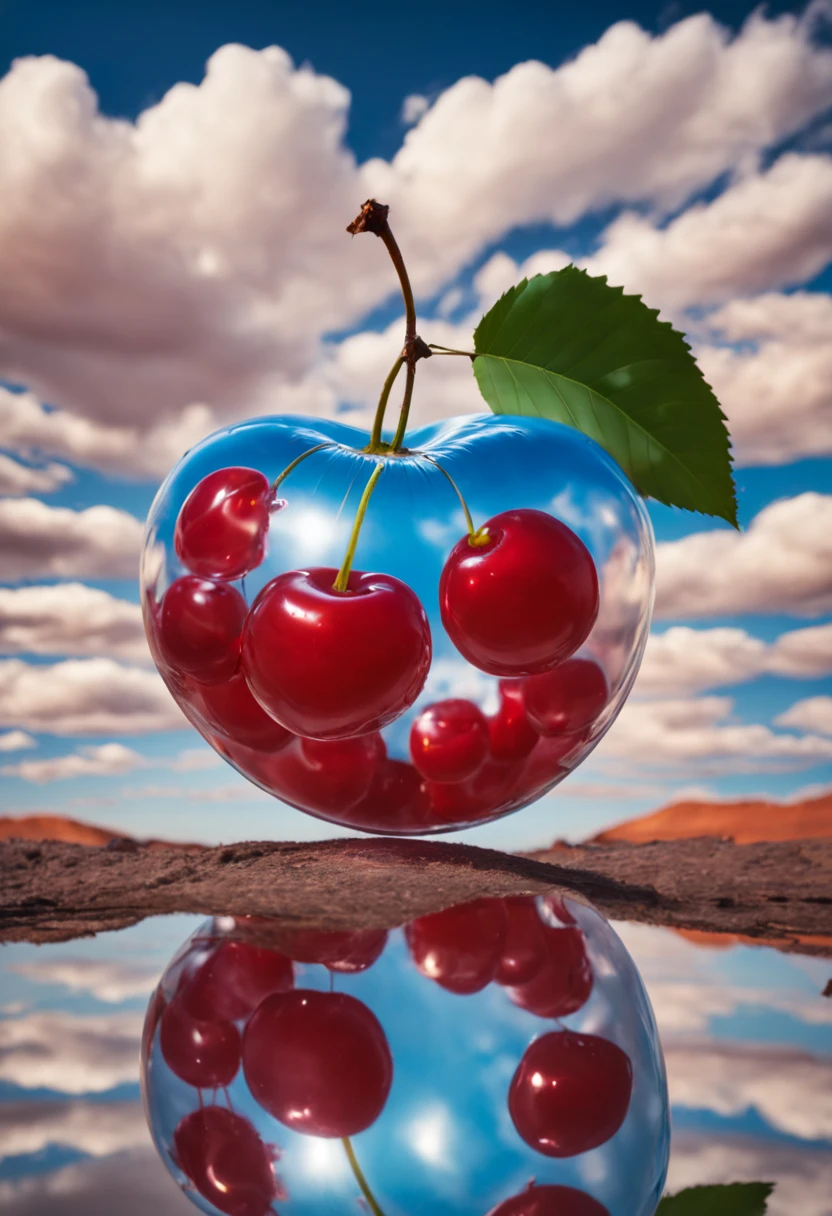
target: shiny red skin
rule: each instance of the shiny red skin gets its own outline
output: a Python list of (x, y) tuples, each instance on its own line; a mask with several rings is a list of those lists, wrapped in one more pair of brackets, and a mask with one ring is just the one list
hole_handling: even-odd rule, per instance
[(472, 546), (467, 535), (453, 548), (441, 575), (439, 593), (442, 621), (450, 639), (466, 659), (479, 669), (498, 676), (521, 676), (543, 672), (575, 653), (588, 636), (596, 620), (599, 604), (599, 584), (594, 562), (586, 546), (567, 526), (545, 512), (523, 508), (504, 512), (487, 521), (482, 530), (488, 533), (489, 543), (481, 547)]
[(547, 959), (547, 950), (544, 938), (544, 926), (538, 914), (534, 897), (514, 897), (503, 900), (507, 915), (507, 931), (505, 944), (494, 978), (501, 985), (509, 986), (527, 983), (545, 966)]
[(609, 691), (605, 675), (600, 666), (592, 660), (583, 658), (572, 658), (547, 673), (529, 678), (525, 681), (523, 695), (525, 710), (531, 725), (543, 736), (573, 735), (588, 730), (602, 712), (609, 698)]
[(202, 577), (232, 580), (239, 578), (260, 564), (263, 558), (273, 494), (267, 478), (256, 470), (240, 467), (230, 467), (213, 472), (201, 480), (186, 498), (177, 518), (174, 535), (175, 551), (181, 562), (193, 573)]
[(405, 935), (412, 958), (421, 972), (447, 990), (462, 995), (468, 995), (484, 989), (494, 978), (506, 942), (507, 916), (501, 900), (480, 899), (414, 920), (405, 926)]
[(278, 951), (260, 947), (244, 941), (227, 940), (219, 943), (209, 956), (194, 970), (183, 977), (176, 998), (193, 1018), (208, 1021), (235, 1021), (246, 1018), (266, 996), (291, 989), (293, 982), (293, 968), (290, 960)]
[(243, 1065), (246, 1080), (255, 1099), (267, 1112), (297, 1132), (328, 1138), (351, 1136), (371, 1126), (383, 1111), (392, 1083), (393, 1061), (384, 1031), (372, 1011), (358, 999), (345, 994), (296, 989), (292, 992), (267, 998), (254, 1013), (247, 1026), (243, 1042)]
[(308, 812), (341, 816), (367, 794), (379, 766), (385, 762), (386, 750), (382, 737), (377, 733), (343, 740), (325, 740), (295, 739), (293, 743), (276, 754), (267, 756), (246, 756), (236, 748), (231, 752), (236, 760), (241, 755), (247, 762), (242, 766), (279, 798)]
[(490, 1211), (489, 1216), (609, 1216), (608, 1209), (586, 1193), (570, 1187), (555, 1185), (537, 1185), (531, 1184), (525, 1191), (504, 1201)]
[(226, 683), (196, 688), (190, 698), (192, 704), (210, 730), (219, 732), (236, 742), (259, 751), (273, 753), (286, 746), (295, 736), (266, 713), (253, 696), (242, 673), (238, 672)]
[(509, 994), (514, 1003), (531, 1013), (544, 1018), (560, 1018), (568, 1016), (583, 1007), (591, 993), (593, 985), (593, 972), (586, 950), (585, 941), (582, 931), (576, 927), (555, 928), (541, 923), (541, 937), (545, 952), (543, 964), (526, 982), (520, 982), (509, 988)]
[(571, 1157), (604, 1144), (619, 1130), (627, 1114), (632, 1092), (632, 1066), (629, 1058), (614, 1042), (598, 1036), (563, 1031), (546, 1034), (529, 1045), (515, 1073), (509, 1089), (509, 1110), (516, 1129), (524, 1141), (542, 1155), (558, 1158)]
[(243, 667), (251, 690), (266, 710), (292, 733), (315, 739), (335, 739), (370, 733), (397, 719), (417, 698), (427, 677), (432, 655), (429, 622), (419, 599), (408, 585), (389, 575), (352, 571), (346, 592), (333, 590), (337, 570), (317, 568), (284, 573), (271, 581), (258, 596), (249, 614), (243, 641)]
[(429, 705), (414, 721), (410, 736), (410, 750), (414, 765), (426, 779), (442, 782), (457, 782), (472, 776), (480, 768), (488, 753), (489, 743), (489, 732), (486, 718), (476, 705), (466, 699), (449, 699)]
[(500, 708), (488, 721), (490, 749), (493, 758), (500, 761), (516, 763), (525, 759), (530, 755), (539, 739), (539, 734), (528, 720), (523, 701), (522, 680), (501, 680), (499, 688), (500, 694)]
[(458, 823), (481, 819), (507, 804), (511, 798), (521, 774), (521, 765), (501, 763), (488, 758), (475, 775), (467, 781), (454, 783), (425, 782), (425, 788), (430, 800), (431, 821), (436, 825)]
[(247, 613), (247, 606), (242, 594), (226, 584), (189, 575), (175, 580), (164, 594), (159, 615), (157, 642), (164, 664), (178, 673), (205, 684), (223, 683), (233, 676), (239, 665), (242, 633)]
[(383, 952), (387, 941), (387, 932), (383, 930), (369, 930), (352, 934), (353, 941), (348, 951), (340, 959), (325, 964), (330, 971), (341, 974), (352, 974), (364, 971), (374, 964)]
[(221, 1106), (208, 1106), (184, 1116), (176, 1128), (173, 1137), (173, 1157), (178, 1167), (188, 1178), (200, 1195), (226, 1216), (265, 1216), (274, 1212), (273, 1203), (284, 1196), (274, 1174), (271, 1154), (250, 1122), (241, 1116)]
[(240, 1033), (232, 1021), (204, 1021), (193, 1018), (177, 997), (164, 1009), (160, 1021), (160, 1046), (164, 1060), (174, 1074), (191, 1086), (200, 1089), (212, 1089), (229, 1085), (233, 1080), (240, 1066)]
[(404, 833), (428, 830), (435, 822), (424, 780), (412, 764), (387, 758), (379, 766), (370, 789), (362, 799), (343, 816), (343, 821), (356, 828), (377, 832)]
[(335, 972), (351, 973), (367, 969), (382, 954), (387, 938), (387, 930), (347, 931), (327, 931), (298, 929), (281, 933), (280, 940), (282, 947), (295, 962), (320, 964)]

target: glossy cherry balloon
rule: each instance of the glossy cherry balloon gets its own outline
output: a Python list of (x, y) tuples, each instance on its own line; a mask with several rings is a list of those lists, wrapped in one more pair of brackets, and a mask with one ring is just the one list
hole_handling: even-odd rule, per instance
[(180, 1170), (185, 1174), (200, 1195), (226, 1216), (266, 1216), (274, 1211), (272, 1204), (283, 1195), (275, 1177), (271, 1154), (250, 1122), (242, 1116), (220, 1106), (207, 1106), (185, 1116), (176, 1127), (173, 1137), (173, 1157)]
[(545, 736), (573, 735), (588, 729), (602, 712), (609, 698), (608, 686), (603, 670), (592, 659), (572, 658), (545, 674), (531, 677), (524, 682), (523, 700), (527, 716), (533, 727)]
[(540, 922), (540, 938), (544, 951), (544, 961), (526, 982), (517, 981), (510, 988), (509, 995), (515, 1004), (540, 1017), (551, 1018), (566, 1017), (583, 1007), (591, 993), (593, 985), (593, 972), (586, 950), (584, 935), (578, 927), (557, 928), (545, 925)]
[(489, 743), (488, 723), (480, 709), (467, 699), (448, 699), (428, 706), (414, 721), (410, 736), (410, 750), (414, 765), (425, 778), (441, 782), (457, 782), (472, 776), (480, 767), (488, 753)]
[(608, 1209), (586, 1193), (567, 1186), (530, 1184), (523, 1192), (504, 1201), (490, 1211), (489, 1216), (609, 1216)]
[(407, 585), (390, 575), (351, 572), (346, 592), (333, 590), (337, 570), (319, 568), (287, 572), (272, 580), (258, 596), (249, 614), (243, 642), (243, 667), (250, 687), (264, 708), (284, 726), (298, 735), (320, 739), (334, 739), (370, 733), (393, 721), (413, 703), (424, 685), (431, 662), (431, 639), (427, 616), (417, 596)]
[(211, 1089), (229, 1085), (237, 1073), (240, 1063), (240, 1034), (233, 1021), (204, 1021), (192, 1017), (180, 1000), (175, 998), (162, 1012), (160, 1027), (160, 1045), (163, 1058), (173, 1073), (188, 1084), (198, 1089)]
[(505, 943), (495, 975), (496, 982), (506, 986), (523, 984), (531, 980), (546, 965), (547, 951), (544, 936), (544, 926), (538, 914), (535, 899), (531, 897), (514, 897), (503, 900), (507, 916), (507, 930)]
[(500, 703), (498, 711), (488, 720), (490, 751), (494, 759), (511, 763), (522, 761), (530, 755), (538, 741), (539, 735), (530, 722), (524, 708), (522, 680), (501, 680), (499, 685)]
[(208, 684), (225, 682), (233, 676), (239, 664), (242, 632), (247, 612), (246, 602), (237, 590), (223, 583), (193, 576), (185, 576), (174, 581), (163, 596), (159, 618), (157, 641), (164, 662), (178, 673)]
[(209, 1021), (235, 1021), (247, 1017), (267, 995), (291, 989), (293, 981), (293, 968), (290, 960), (278, 951), (257, 946), (245, 941), (227, 940), (219, 943), (207, 958), (192, 972), (186, 971), (176, 997), (193, 1018)]
[(529, 1045), (515, 1073), (509, 1089), (509, 1110), (516, 1129), (524, 1141), (542, 1155), (558, 1158), (570, 1157), (600, 1146), (612, 1137), (622, 1125), (629, 1107), (633, 1079), (630, 1058), (614, 1042), (598, 1036), (562, 1031), (546, 1034)]
[(404, 928), (410, 952), (419, 970), (441, 986), (455, 993), (465, 995), (480, 991), (494, 978), (506, 942), (507, 916), (502, 900), (480, 899), (414, 920)]
[(261, 751), (273, 753), (286, 746), (295, 736), (266, 713), (253, 696), (241, 671), (225, 683), (213, 685), (204, 685), (194, 690), (190, 698), (192, 704), (207, 726), (242, 745)]
[(501, 513), (486, 522), (479, 534), (488, 536), (488, 542), (478, 547), (466, 536), (453, 548), (441, 575), (439, 592), (442, 621), (450, 638), (462, 655), (478, 668), (493, 675), (518, 676), (544, 672), (573, 654), (588, 637), (599, 611), (599, 584), (594, 562), (586, 546), (567, 526), (543, 511), (522, 508)]
[(274, 1117), (296, 1131), (315, 1136), (335, 1138), (355, 1135), (376, 1121), (386, 1102), (392, 1081), (393, 1061), (384, 1031), (372, 1011), (358, 999), (345, 994), (296, 989), (291, 992), (268, 997), (253, 1014), (245, 1030), (243, 1042), (243, 1065), (247, 1084), (257, 1102)]
[(263, 474), (251, 468), (230, 467), (215, 471), (202, 479), (188, 495), (178, 515), (174, 536), (175, 550), (181, 562), (192, 572), (203, 577), (231, 580), (239, 578), (260, 564), (263, 558), (273, 496), (269, 482)]

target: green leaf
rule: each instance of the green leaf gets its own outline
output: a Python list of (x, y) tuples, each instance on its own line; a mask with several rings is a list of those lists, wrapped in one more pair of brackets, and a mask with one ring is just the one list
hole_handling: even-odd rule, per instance
[(737, 1183), (732, 1185), (696, 1187), (688, 1189), (674, 1196), (664, 1198), (657, 1211), (657, 1216), (764, 1216), (767, 1209), (767, 1199), (774, 1189), (771, 1183)]
[(525, 280), (509, 290), (481, 320), (475, 332), (474, 371), (482, 394), (495, 414), (538, 416), (570, 425), (596, 440), (621, 466), (640, 492), (664, 503), (721, 517), (738, 526), (728, 433), (719, 403), (698, 367), (683, 336), (640, 300), (571, 265), (562, 271)]

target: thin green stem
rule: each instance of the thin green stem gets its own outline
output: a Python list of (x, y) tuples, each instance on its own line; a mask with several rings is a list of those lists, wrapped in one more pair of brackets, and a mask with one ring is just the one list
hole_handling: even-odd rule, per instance
[(326, 441), (306, 451), (292, 461), (281, 473), (272, 484), (271, 488), (273, 495), (281, 484), (294, 469), (311, 455), (323, 449), (334, 446), (330, 441)]
[(471, 358), (473, 360), (476, 356), (476, 352), (464, 351), (453, 348), (449, 348), (438, 344), (429, 343), (428, 345), (431, 351), (434, 351), (440, 354), (460, 356)]
[(374, 1216), (384, 1216), (383, 1211), (376, 1200), (362, 1171), (349, 1137), (343, 1137), (342, 1142), (355, 1179), (370, 1209)]
[(405, 361), (404, 356), (400, 355), (391, 369), (384, 383), (379, 400), (375, 416), (369, 444), (366, 451), (372, 453), (383, 450), (382, 439), (382, 429), (387, 403), (394, 383)]
[(461, 490), (453, 478), (442, 465), (432, 457), (422, 452), (421, 457), (438, 469), (451, 485), (457, 496), (464, 514), (469, 536), (469, 544), (473, 547), (482, 547), (488, 543), (489, 539), (488, 533), (484, 528), (476, 529), (470, 512)]
[(384, 464), (380, 460), (368, 481), (361, 498), (356, 514), (350, 539), (344, 560), (333, 585), (334, 590), (342, 592), (347, 590), (349, 577), (362, 525), (373, 490), (384, 468)]
[(378, 234), (383, 241), (389, 253), (398, 274), (405, 306), (406, 316), (405, 345), (413, 342), (416, 337), (416, 316), (415, 303), (411, 285), (401, 252), (388, 223), (385, 223)]
[(391, 451), (396, 452), (400, 450), (405, 435), (409, 414), (415, 379), (415, 363), (407, 362), (405, 389), (397, 429), (391, 445)]

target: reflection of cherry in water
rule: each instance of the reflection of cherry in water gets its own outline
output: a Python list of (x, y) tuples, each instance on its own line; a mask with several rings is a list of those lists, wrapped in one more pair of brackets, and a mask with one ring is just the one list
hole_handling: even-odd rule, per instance
[(243, 1069), (251, 1094), (266, 1111), (297, 1132), (328, 1138), (353, 1136), (376, 1121), (385, 1105), (392, 1081), (393, 1061), (384, 1031), (374, 1014), (365, 1004), (350, 995), (298, 989), (269, 997), (256, 1010), (246, 1028), (243, 1041)]
[(617, 1132), (626, 1116), (631, 1096), (633, 1079), (630, 1058), (615, 1043), (598, 1036), (562, 1031), (549, 1033), (534, 1041), (527, 1049), (513, 1077), (509, 1092), (509, 1111), (519, 1135), (535, 1150), (549, 1157), (569, 1157), (600, 1146)]
[(210, 1021), (198, 1020), (190, 1015), (180, 999), (176, 997), (162, 1012), (160, 1027), (160, 1044), (163, 1057), (168, 1066), (179, 1078), (195, 1088), (213, 1089), (229, 1085), (237, 1073), (240, 1062), (240, 1033), (232, 1021)]
[(173, 1155), (176, 1163), (200, 1194), (226, 1216), (265, 1216), (273, 1211), (273, 1201), (285, 1197), (274, 1175), (272, 1156), (250, 1122), (237, 1114), (218, 1105), (193, 1111), (182, 1119), (176, 1128), (173, 1139)]
[(506, 942), (507, 920), (505, 908), (500, 900), (481, 899), (414, 920), (404, 930), (411, 954), (419, 970), (441, 986), (457, 994), (465, 995), (480, 991), (494, 978)]
[(239, 664), (242, 632), (248, 607), (242, 595), (227, 584), (186, 575), (172, 583), (163, 596), (159, 613), (157, 643), (164, 663), (179, 674), (207, 684), (226, 682), (233, 676)]
[(291, 961), (278, 951), (259, 947), (243, 941), (229, 940), (220, 943), (196, 970), (185, 975), (176, 998), (192, 1018), (214, 1022), (235, 1021), (247, 1017), (267, 995), (291, 989), (293, 980), (293, 973)]
[(586, 1193), (570, 1187), (555, 1185), (536, 1185), (532, 1183), (521, 1193), (506, 1200), (493, 1209), (487, 1216), (609, 1216), (608, 1210), (601, 1204)]
[(527, 983), (543, 968), (547, 959), (547, 952), (544, 940), (544, 927), (538, 914), (534, 897), (516, 897), (503, 900), (507, 916), (507, 930), (504, 948), (494, 978), (499, 984), (508, 986)]
[(263, 557), (272, 496), (270, 483), (261, 472), (248, 468), (230, 467), (215, 471), (202, 479), (187, 497), (178, 515), (174, 540), (177, 555), (186, 567), (202, 577), (237, 579), (261, 563)]
[(586, 1003), (592, 990), (593, 976), (586, 950), (584, 935), (578, 927), (555, 928), (541, 924), (541, 937), (544, 954), (544, 962), (530, 979), (511, 987), (509, 995), (515, 1004), (540, 1017), (561, 1018), (576, 1012)]
[(476, 705), (464, 699), (450, 699), (429, 705), (415, 720), (410, 734), (410, 747), (414, 765), (425, 778), (440, 782), (456, 782), (472, 776), (481, 766), (488, 752), (489, 742), (488, 724), (485, 717)]
[(387, 930), (345, 931), (297, 930), (281, 933), (281, 945), (295, 962), (323, 964), (330, 972), (351, 973), (366, 970), (380, 957), (387, 940)]

